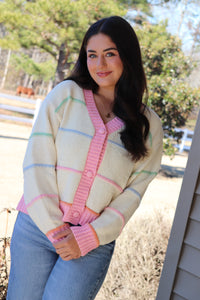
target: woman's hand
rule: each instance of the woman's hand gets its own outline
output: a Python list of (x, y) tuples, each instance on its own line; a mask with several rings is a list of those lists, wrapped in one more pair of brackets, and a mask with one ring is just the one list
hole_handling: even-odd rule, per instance
[(81, 255), (80, 249), (72, 232), (71, 229), (67, 229), (54, 235), (54, 239), (61, 239), (60, 241), (53, 243), (54, 248), (55, 247), (57, 254), (59, 254), (62, 259), (66, 261), (79, 258)]

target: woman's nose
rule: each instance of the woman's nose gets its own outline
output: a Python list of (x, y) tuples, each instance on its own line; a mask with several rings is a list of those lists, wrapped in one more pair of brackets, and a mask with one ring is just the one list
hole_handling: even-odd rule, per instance
[(104, 57), (105, 56), (100, 56), (98, 60), (98, 66), (105, 66), (106, 65), (106, 61)]

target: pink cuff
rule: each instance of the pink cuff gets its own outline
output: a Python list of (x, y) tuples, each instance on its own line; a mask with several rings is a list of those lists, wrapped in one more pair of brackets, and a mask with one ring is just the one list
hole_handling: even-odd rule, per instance
[(86, 224), (82, 226), (73, 226), (69, 228), (72, 230), (72, 231), (79, 246), (81, 252), (81, 256), (85, 256), (87, 253), (96, 248), (99, 246), (99, 241), (96, 233), (92, 226), (90, 224)]
[(24, 212), (25, 214), (29, 214), (28, 213), (24, 199), (24, 194), (23, 194), (18, 204), (16, 209), (19, 211)]
[(58, 240), (53, 238), (53, 236), (57, 233), (64, 231), (65, 229), (69, 229), (70, 227), (68, 223), (66, 223), (58, 227), (47, 232), (46, 235), (51, 242), (53, 243), (58, 241)]

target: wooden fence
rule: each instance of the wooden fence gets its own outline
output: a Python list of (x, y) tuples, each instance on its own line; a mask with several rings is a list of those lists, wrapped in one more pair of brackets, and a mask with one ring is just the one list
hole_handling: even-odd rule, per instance
[(194, 133), (194, 131), (191, 131), (186, 128), (187, 129), (183, 129), (177, 128), (174, 130), (177, 132), (182, 132), (182, 136), (179, 144), (176, 144), (175, 147), (178, 148), (178, 149), (181, 154), (184, 150), (188, 150), (189, 151), (191, 146), (192, 140)]
[[(24, 114), (21, 118), (21, 116), (7, 115), (9, 114), (0, 113), (0, 119), (9, 120), (20, 122), (30, 123), (33, 124), (36, 118), (40, 108), (42, 101), (41, 99), (34, 100), (21, 97), (17, 96), (0, 93), (0, 97), (21, 102), (33, 104), (35, 107), (36, 108), (32, 109), (20, 106), (17, 106), (5, 104), (0, 103), (0, 108), (2, 111), (17, 112)], [(27, 113), (28, 114), (32, 116), (32, 118), (28, 118), (25, 116)]]

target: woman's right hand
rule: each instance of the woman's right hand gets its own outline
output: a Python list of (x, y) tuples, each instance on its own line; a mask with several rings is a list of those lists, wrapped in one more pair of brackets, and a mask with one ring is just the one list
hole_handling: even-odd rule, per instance
[(53, 237), (53, 238), (59, 240), (58, 242), (54, 242), (53, 245), (55, 247), (57, 254), (59, 254), (62, 259), (66, 261), (79, 258), (81, 256), (81, 252), (77, 242), (70, 228), (58, 233), (56, 233)]

